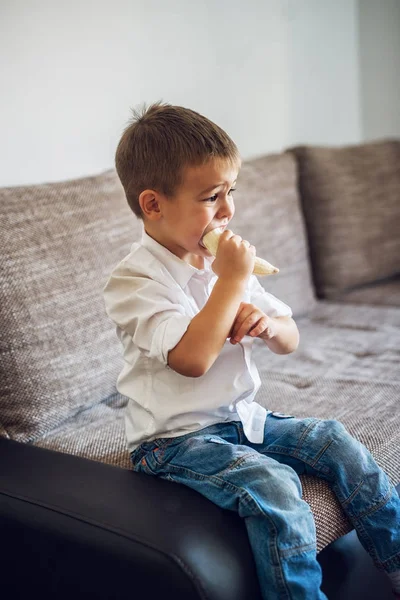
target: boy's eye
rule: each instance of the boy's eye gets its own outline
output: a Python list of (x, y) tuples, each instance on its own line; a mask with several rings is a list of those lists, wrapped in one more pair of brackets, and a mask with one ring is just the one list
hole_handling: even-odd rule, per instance
[[(204, 200), (206, 202), (215, 202), (217, 200), (218, 196), (218, 194), (214, 194), (214, 195)], [(231, 188), (228, 193), (228, 195), (232, 195), (232, 193), (237, 189), (235, 188)]]

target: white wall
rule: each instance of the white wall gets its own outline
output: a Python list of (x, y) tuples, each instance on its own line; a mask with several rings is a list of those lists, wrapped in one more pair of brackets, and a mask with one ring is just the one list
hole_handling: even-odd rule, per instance
[(195, 0), (68, 0), (0, 0), (0, 136), (0, 186), (65, 179), (95, 173), (113, 166), (115, 146), (130, 115), (129, 107), (161, 99), (198, 110), (225, 128), (238, 145), (244, 158), (280, 150), (296, 143), (344, 144), (362, 140), (358, 35), (358, 0)]
[(361, 81), (362, 111), (362, 126), (364, 139), (375, 139), (379, 137), (400, 137), (400, 0), (359, 0), (360, 46)]
[(287, 67), (289, 78), (288, 100), (290, 105), (288, 135), (288, 144), (301, 143), (337, 145), (357, 142), (361, 141), (361, 131), (358, 34), (357, 2), (351, 1), (310, 0), (306, 2), (299, 0), (292, 0), (289, 24), (289, 59)]

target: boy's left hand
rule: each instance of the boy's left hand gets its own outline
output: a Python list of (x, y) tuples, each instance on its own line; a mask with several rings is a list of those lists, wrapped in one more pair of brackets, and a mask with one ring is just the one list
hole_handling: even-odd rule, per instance
[(273, 318), (268, 316), (253, 304), (241, 302), (240, 306), (231, 329), (230, 336), (230, 342), (233, 344), (239, 343), (245, 335), (249, 335), (253, 337), (260, 337), (268, 340), (273, 338), (277, 333), (277, 326)]

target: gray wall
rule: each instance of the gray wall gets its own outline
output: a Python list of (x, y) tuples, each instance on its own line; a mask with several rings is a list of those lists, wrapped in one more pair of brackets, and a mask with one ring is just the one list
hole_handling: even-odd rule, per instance
[(365, 139), (372, 139), (385, 136), (400, 137), (400, 0), (359, 0), (359, 18), (360, 62), (361, 86), (360, 91), (362, 100), (361, 113), (362, 132)]

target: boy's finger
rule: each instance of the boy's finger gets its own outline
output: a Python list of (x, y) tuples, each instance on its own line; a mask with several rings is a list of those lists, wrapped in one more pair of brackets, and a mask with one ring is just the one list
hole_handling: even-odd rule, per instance
[(262, 317), (251, 330), (249, 333), (249, 335), (256, 337), (266, 330), (268, 327), (268, 320), (266, 317)]
[(260, 315), (253, 312), (244, 320), (238, 329), (237, 332), (233, 337), (235, 341), (240, 342), (245, 335), (249, 333), (260, 320)]
[(239, 333), (243, 327), (243, 324), (246, 318), (246, 316), (240, 315), (235, 321), (232, 327), (231, 335), (231, 339), (232, 343), (240, 341), (239, 337)]
[(230, 337), (233, 338), (237, 333), (245, 320), (251, 312), (252, 311), (248, 309), (244, 303), (241, 303), (240, 307), (239, 308), (233, 324), (231, 328)]
[(238, 314), (232, 327), (232, 337), (234, 337), (238, 335), (240, 331), (245, 325), (246, 322), (249, 318), (254, 312), (254, 309), (248, 307), (248, 306), (244, 306), (246, 307), (243, 307), (239, 314)]
[(236, 320), (235, 323), (232, 329), (230, 337), (232, 342), (237, 341), (238, 341), (237, 338), (239, 330), (242, 324), (242, 322), (239, 322), (239, 324)]

